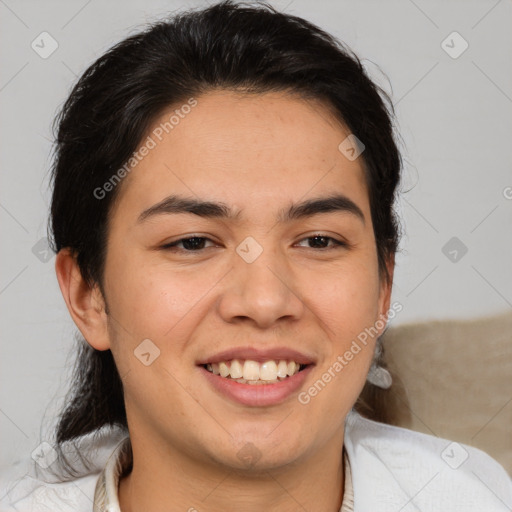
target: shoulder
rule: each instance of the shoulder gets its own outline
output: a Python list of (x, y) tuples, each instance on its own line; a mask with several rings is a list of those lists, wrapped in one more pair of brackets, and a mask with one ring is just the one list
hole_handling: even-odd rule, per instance
[(0, 512), (7, 512), (72, 512), (91, 511), (93, 506), (94, 492), (98, 475), (93, 474), (64, 482), (48, 482), (26, 475), (17, 478), (5, 473), (0, 476), (0, 483), (2, 496), (0, 500)]
[[(110, 431), (109, 433), (99, 432), (81, 438), (71, 445), (67, 445), (64, 449), (68, 459), (72, 464), (75, 474), (70, 476), (64, 468), (59, 459), (55, 459), (55, 452), (46, 452), (47, 460), (41, 463), (28, 456), (18, 462), (11, 467), (0, 472), (0, 512), (83, 512), (93, 510), (94, 495), (98, 479), (109, 457), (127, 435), (121, 431)], [(85, 457), (87, 461), (87, 466), (83, 462)]]
[(381, 512), (400, 510), (406, 512), (417, 510), (424, 512), (443, 510), (454, 512), (485, 510), (489, 512), (508, 511), (512, 508), (512, 481), (501, 465), (481, 450), (462, 444), (401, 428), (368, 420), (352, 411), (347, 418), (345, 428), (345, 444), (352, 470), (356, 510), (369, 510), (377, 508)]

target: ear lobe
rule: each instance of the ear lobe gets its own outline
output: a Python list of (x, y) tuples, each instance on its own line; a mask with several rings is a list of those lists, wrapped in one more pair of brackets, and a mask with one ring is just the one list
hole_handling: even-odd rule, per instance
[(108, 350), (110, 346), (107, 324), (108, 319), (105, 308), (105, 301), (97, 285), (91, 286), (86, 282), (81, 273), (75, 257), (68, 248), (60, 250), (56, 257), (55, 268), (60, 289), (72, 319), (88, 343), (97, 350)]

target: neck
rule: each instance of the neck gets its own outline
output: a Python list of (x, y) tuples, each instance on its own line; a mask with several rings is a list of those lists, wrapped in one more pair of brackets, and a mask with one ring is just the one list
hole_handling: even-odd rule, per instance
[(265, 511), (294, 512), (301, 510), (319, 510), (331, 512), (339, 512), (343, 499), (344, 473), (342, 453), (343, 434), (338, 435), (312, 455), (282, 467), (257, 472), (210, 465), (202, 461), (191, 460), (182, 453), (173, 450), (172, 455), (165, 457), (161, 449), (143, 443), (139, 445), (132, 437), (133, 471), (120, 481), (118, 495), (122, 512), (134, 512), (140, 510), (150, 510), (156, 512), (200, 512), (206, 510), (213, 512), (238, 509), (247, 512)]

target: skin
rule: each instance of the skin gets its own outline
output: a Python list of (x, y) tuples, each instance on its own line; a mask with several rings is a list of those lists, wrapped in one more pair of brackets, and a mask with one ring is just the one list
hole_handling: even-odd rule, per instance
[[(105, 271), (105, 297), (84, 282), (74, 259), (66, 249), (57, 255), (56, 268), (59, 284), (74, 321), (89, 344), (99, 350), (111, 349), (124, 384), (125, 402), (134, 457), (133, 471), (120, 481), (119, 494), (122, 511), (234, 510), (339, 511), (344, 480), (342, 458), (344, 420), (362, 390), (373, 355), (375, 337), (306, 406), (298, 402), (296, 393), (279, 406), (251, 407), (235, 403), (217, 393), (198, 373), (197, 360), (234, 346), (291, 347), (314, 356), (317, 364), (299, 391), (306, 390), (348, 349), (357, 335), (388, 313), (394, 262), (389, 261), (390, 283), (380, 276), (362, 157), (350, 162), (337, 148), (350, 132), (319, 102), (281, 93), (251, 95), (219, 90), (199, 97), (197, 106), (126, 177), (111, 216)], [(192, 214), (162, 214), (137, 224), (140, 213), (171, 194), (220, 202), (242, 213), (237, 220), (202, 218)], [(365, 221), (347, 212), (323, 213), (286, 223), (277, 223), (277, 213), (294, 202), (336, 194), (345, 194), (363, 210)], [(200, 252), (179, 253), (159, 248), (164, 244), (195, 235), (210, 238)], [(234, 249), (249, 235), (264, 248), (260, 256), (249, 265)], [(160, 349), (160, 356), (147, 367), (133, 354), (137, 346), (148, 337)], [(236, 455), (248, 443), (252, 443), (262, 457), (250, 467)], [(350, 244), (339, 248), (329, 241), (317, 248), (309, 237), (319, 233)], [(157, 125), (179, 104), (163, 114)]]

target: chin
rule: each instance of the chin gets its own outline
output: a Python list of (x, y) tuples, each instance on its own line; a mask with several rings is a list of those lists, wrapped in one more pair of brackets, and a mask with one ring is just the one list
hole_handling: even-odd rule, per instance
[(228, 445), (223, 447), (222, 454), (217, 450), (213, 455), (218, 463), (238, 471), (244, 471), (255, 473), (282, 468), (294, 463), (307, 452), (307, 448), (304, 444), (304, 440), (298, 431), (290, 432), (283, 430), (278, 437), (274, 432), (270, 435), (266, 432), (272, 432), (271, 428), (251, 435), (238, 433)]

